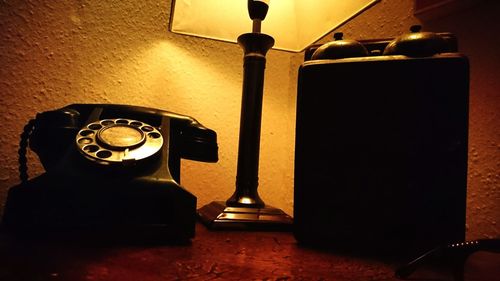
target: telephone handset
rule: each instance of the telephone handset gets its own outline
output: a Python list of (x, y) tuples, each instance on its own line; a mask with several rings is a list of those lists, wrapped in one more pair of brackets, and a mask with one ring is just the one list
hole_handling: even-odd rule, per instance
[[(21, 184), (10, 189), (3, 221), (4, 225), (13, 228), (67, 229), (71, 228), (109, 230), (132, 228), (141, 232), (160, 233), (166, 237), (193, 238), (196, 213), (196, 198), (180, 186), (180, 158), (215, 163), (218, 159), (216, 133), (190, 117), (156, 109), (124, 105), (98, 104), (73, 104), (60, 109), (37, 114), (36, 118), (27, 124), (21, 137), (19, 153)], [(38, 155), (46, 173), (28, 181), (25, 154), (27, 145)]]
[[(63, 156), (60, 150), (76, 143), (76, 148), (83, 155), (97, 163), (105, 165), (113, 165), (130, 166), (155, 155), (161, 148), (172, 151), (171, 156), (177, 165), (180, 157), (188, 159), (209, 162), (217, 162), (217, 150), (216, 133), (204, 127), (194, 119), (190, 117), (156, 109), (135, 106), (98, 104), (73, 104), (57, 110), (39, 113), (34, 123), (34, 127), (29, 140), (30, 148), (38, 154), (45, 169), (49, 171), (56, 166)], [(177, 175), (178, 167), (174, 165), (175, 170)], [(166, 137), (170, 143), (164, 143)]]

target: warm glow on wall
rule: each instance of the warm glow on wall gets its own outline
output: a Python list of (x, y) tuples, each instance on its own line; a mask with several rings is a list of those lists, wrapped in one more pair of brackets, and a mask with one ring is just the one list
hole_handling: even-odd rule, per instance
[[(299, 52), (303, 50), (308, 46), (380, 0), (352, 0), (348, 1), (336, 0), (311, 0), (279, 1), (271, 1), (268, 14), (262, 26), (262, 32), (272, 36), (275, 40), (275, 49)], [(175, 0), (172, 9), (172, 15), (170, 26), (172, 32), (226, 41), (235, 42), (238, 36), (251, 30), (252, 23), (248, 20), (247, 0)]]

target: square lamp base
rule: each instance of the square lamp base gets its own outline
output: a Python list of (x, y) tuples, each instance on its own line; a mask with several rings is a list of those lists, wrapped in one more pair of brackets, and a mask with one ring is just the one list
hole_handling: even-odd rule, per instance
[(198, 209), (198, 215), (204, 225), (205, 224), (209, 229), (220, 230), (226, 229), (247, 230), (258, 230), (281, 231), (291, 231), (293, 220), (294, 219), (281, 210), (270, 206), (266, 206), (262, 208), (234, 207), (226, 206), (226, 203), (222, 201), (214, 201)]

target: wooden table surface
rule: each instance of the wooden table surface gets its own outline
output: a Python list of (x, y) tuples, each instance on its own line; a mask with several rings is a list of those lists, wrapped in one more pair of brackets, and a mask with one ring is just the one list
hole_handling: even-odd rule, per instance
[[(174, 280), (357, 280), (397, 280), (394, 276), (394, 269), (401, 263), (343, 255), (298, 246), (291, 232), (208, 231), (203, 225), (197, 225), (196, 236), (191, 242), (183, 245), (115, 245), (36, 240), (28, 240), (4, 235), (0, 236), (0, 281), (10, 281), (27, 280), (31, 281), (46, 280), (118, 280), (122, 281), (135, 280), (139, 281)], [(444, 276), (434, 280), (452, 280)]]

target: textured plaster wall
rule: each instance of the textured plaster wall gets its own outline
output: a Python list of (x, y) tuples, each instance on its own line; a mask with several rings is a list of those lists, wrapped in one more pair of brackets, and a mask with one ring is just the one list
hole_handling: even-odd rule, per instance
[[(177, 35), (168, 32), (170, 0), (122, 1), (72, 0), (61, 1), (35, 0), (17, 1), (3, 0), (0, 4), (0, 139), (0, 204), (4, 203), (7, 188), (18, 183), (17, 162), (18, 136), (24, 124), (38, 112), (61, 107), (70, 103), (119, 103), (154, 107), (192, 116), (219, 133), (220, 161), (216, 165), (183, 160), (182, 184), (198, 197), (199, 206), (214, 200), (226, 200), (232, 193), (234, 188), (242, 77), (242, 52), (238, 46), (224, 43)], [(428, 26), (437, 31), (452, 31), (459, 34), (463, 52), (471, 57), (472, 66), (470, 160), (468, 221), (470, 238), (500, 236), (500, 229), (498, 225), (500, 193), (498, 186), (499, 169), (498, 90), (500, 86), (497, 76), (500, 63), (498, 57), (499, 39), (494, 36), (500, 29), (496, 26), (485, 35), (479, 31), (485, 21), (483, 12), (492, 17), (498, 15), (498, 5), (491, 3), (465, 13), (468, 20), (463, 22), (458, 14)], [(297, 69), (303, 55), (271, 50), (268, 54), (262, 124), (260, 178), (260, 194), (266, 202), (292, 213), (293, 203), (293, 152)], [(362, 39), (393, 36), (406, 32), (409, 26), (420, 21), (412, 16), (413, 0), (382, 0), (379, 4), (341, 28), (347, 38)], [(43, 171), (34, 155), (30, 154), (30, 174), (34, 176)]]

